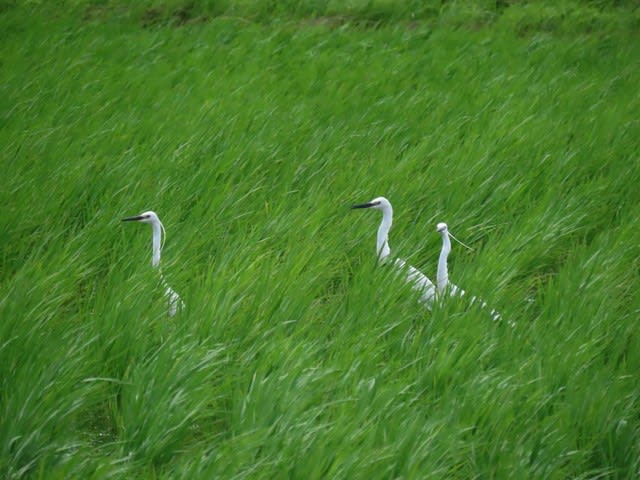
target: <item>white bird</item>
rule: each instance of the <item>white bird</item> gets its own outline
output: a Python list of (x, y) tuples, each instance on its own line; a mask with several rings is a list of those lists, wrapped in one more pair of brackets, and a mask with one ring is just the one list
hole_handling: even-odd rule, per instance
[[(388, 240), (388, 235), (392, 225), (393, 215), (393, 210), (390, 202), (384, 197), (378, 197), (365, 204), (352, 205), (351, 209), (370, 208), (382, 211), (383, 217), (377, 232), (377, 254), (378, 258), (381, 263), (386, 263), (391, 253)], [(430, 309), (436, 294), (436, 290), (432, 281), (425, 275), (411, 265), (407, 265), (405, 261), (397, 257), (393, 263), (399, 268), (407, 274), (406, 279), (407, 283), (411, 284), (412, 288), (420, 293), (420, 301)]]
[[(161, 252), (163, 241), (163, 233), (166, 238), (165, 229), (158, 216), (154, 211), (147, 211), (137, 216), (129, 217), (122, 219), (122, 221), (134, 221), (151, 224), (152, 230), (152, 266), (159, 269)], [(179, 296), (166, 282), (160, 271), (160, 276), (162, 283), (165, 288), (165, 296), (167, 297), (169, 306), (168, 315), (174, 317), (178, 310), (184, 307), (184, 303)]]
[[(465, 295), (465, 291), (459, 287), (448, 281), (448, 270), (447, 261), (451, 248), (450, 236), (463, 245), (470, 248), (458, 240), (448, 231), (448, 227), (446, 223), (437, 223), (437, 231), (441, 234), (443, 241), (441, 252), (439, 257), (437, 273), (436, 277), (438, 294), (441, 295), (448, 294), (461, 297)], [(495, 321), (501, 320), (501, 315), (493, 309), (489, 309), (488, 305), (483, 301), (474, 296), (471, 296), (470, 303), (478, 302), (485, 309), (489, 310), (489, 313)]]

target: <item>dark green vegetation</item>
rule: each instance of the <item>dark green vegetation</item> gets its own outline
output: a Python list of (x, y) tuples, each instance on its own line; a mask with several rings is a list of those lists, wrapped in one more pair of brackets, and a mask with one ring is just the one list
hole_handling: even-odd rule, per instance
[[(639, 211), (640, 81), (639, 14), (631, 2), (445, 2), (190, 2), (1, 2), (0, 7), (0, 203), (0, 475), (4, 478), (544, 478), (633, 478), (640, 473)], [(446, 221), (456, 235), (476, 248), (470, 253), (455, 245), (449, 269), (453, 281), (486, 300), (517, 326), (498, 324), (461, 301), (448, 301), (428, 313), (388, 269), (375, 266), (377, 212), (349, 211), (348, 205), (387, 195), (396, 209), (391, 248), (433, 278), (440, 245), (435, 222)], [(147, 209), (157, 210), (167, 229), (162, 271), (188, 305), (183, 314), (168, 320), (157, 273), (150, 268), (150, 227), (118, 221)]]

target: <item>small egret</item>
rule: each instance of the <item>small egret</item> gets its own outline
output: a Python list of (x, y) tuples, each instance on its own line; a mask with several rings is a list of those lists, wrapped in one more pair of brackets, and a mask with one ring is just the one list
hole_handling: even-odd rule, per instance
[[(452, 295), (461, 297), (465, 295), (465, 291), (459, 287), (448, 281), (448, 270), (447, 261), (451, 248), (450, 236), (464, 246), (470, 248), (466, 245), (458, 240), (448, 231), (448, 227), (446, 223), (438, 223), (436, 230), (441, 234), (443, 241), (441, 252), (439, 257), (437, 273), (436, 277), (438, 294), (441, 295), (448, 293)], [(483, 301), (472, 295), (470, 303), (478, 302), (485, 309), (489, 309), (488, 305)], [(495, 321), (501, 320), (501, 314), (492, 309), (488, 312)]]
[[(360, 209), (369, 208), (380, 210), (383, 216), (377, 234), (377, 254), (378, 258), (381, 263), (386, 263), (391, 253), (388, 241), (388, 235), (392, 225), (393, 215), (393, 210), (390, 202), (384, 197), (378, 197), (365, 204), (352, 205), (351, 209)], [(430, 309), (436, 293), (435, 286), (428, 277), (411, 265), (407, 265), (405, 261), (397, 257), (393, 263), (400, 269), (407, 273), (406, 279), (407, 283), (411, 284), (412, 288), (420, 293), (420, 301)]]
[[(134, 221), (151, 224), (152, 230), (152, 266), (159, 269), (161, 252), (163, 241), (163, 233), (166, 238), (165, 229), (158, 216), (154, 211), (147, 211), (137, 216), (129, 217), (122, 219), (122, 221)], [(184, 307), (184, 303), (179, 296), (166, 282), (160, 271), (160, 276), (162, 284), (165, 289), (165, 296), (167, 297), (169, 306), (168, 314), (173, 317), (177, 313), (178, 309)]]

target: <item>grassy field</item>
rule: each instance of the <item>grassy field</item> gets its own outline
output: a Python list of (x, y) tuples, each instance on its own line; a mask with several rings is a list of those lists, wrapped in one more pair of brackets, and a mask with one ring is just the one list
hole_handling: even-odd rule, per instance
[[(91, 478), (508, 479), (631, 479), (640, 476), (640, 226), (640, 93), (640, 11), (630, 2), (252, 1), (89, 1), (49, 2), (0, 0), (0, 231), (0, 477), (5, 478)], [(380, 213), (347, 208), (382, 194), (395, 208), (391, 250), (433, 278), (441, 242), (434, 225), (441, 220), (474, 251), (455, 246), (450, 261), (450, 279), (490, 304), (515, 326), (493, 322), (484, 311), (455, 298), (440, 303), (429, 313), (391, 269), (376, 265), (375, 236)], [(164, 275), (188, 306), (178, 316), (168, 319), (158, 272), (151, 268), (151, 228), (119, 221), (148, 209), (157, 211), (168, 232), (162, 262)]]

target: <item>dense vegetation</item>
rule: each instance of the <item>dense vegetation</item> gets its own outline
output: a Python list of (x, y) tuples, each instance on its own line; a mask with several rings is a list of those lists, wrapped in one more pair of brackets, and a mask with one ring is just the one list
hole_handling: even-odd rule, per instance
[[(640, 142), (640, 13), (633, 2), (399, 1), (89, 1), (48, 2), (0, 0), (0, 145), (3, 179), (0, 194), (0, 473), (3, 478), (621, 478), (640, 476), (640, 345), (637, 334), (640, 306), (639, 152)], [(429, 313), (391, 269), (375, 265), (376, 211), (349, 211), (348, 206), (380, 195), (390, 198), (395, 210), (391, 249), (433, 278), (440, 245), (435, 222), (442, 221), (474, 251), (455, 246), (450, 261), (450, 279), (497, 308), (514, 326), (492, 321), (484, 311), (457, 299), (444, 300)], [(158, 272), (151, 268), (150, 228), (119, 220), (151, 208), (160, 214), (168, 233), (162, 261), (164, 275), (188, 305), (177, 317), (168, 319)]]

